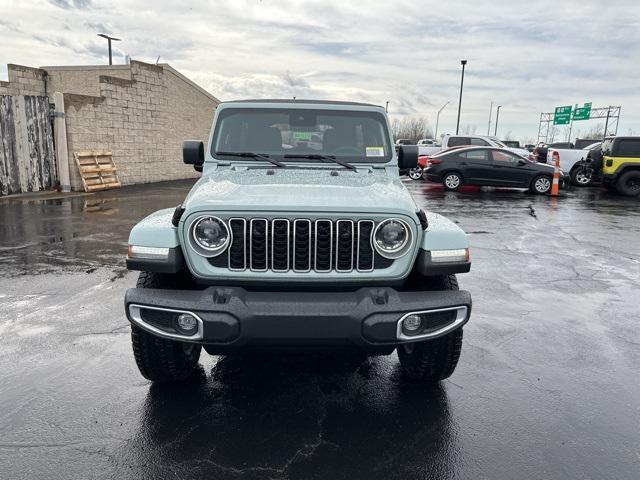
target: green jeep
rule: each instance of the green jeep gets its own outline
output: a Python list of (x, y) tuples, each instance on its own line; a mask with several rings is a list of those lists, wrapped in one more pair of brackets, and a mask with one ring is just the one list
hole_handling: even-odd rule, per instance
[(399, 178), (398, 169), (416, 166), (417, 146), (393, 146), (386, 112), (381, 106), (344, 102), (285, 100), (252, 100), (221, 103), (217, 109), (206, 152), (202, 141), (185, 141), (183, 151), (184, 161), (203, 173), (180, 206), (155, 212), (133, 227), (129, 239), (128, 269), (141, 271), (136, 288), (126, 291), (125, 310), (132, 327), (133, 352), (141, 374), (151, 381), (169, 382), (187, 379), (197, 364), (202, 349), (214, 356), (262, 351), (343, 351), (386, 356), (396, 350), (407, 377), (433, 383), (453, 374), (462, 346), (462, 328), (471, 315), (471, 295), (459, 289), (455, 274), (470, 271), (468, 239), (456, 224), (437, 214), (419, 209)]

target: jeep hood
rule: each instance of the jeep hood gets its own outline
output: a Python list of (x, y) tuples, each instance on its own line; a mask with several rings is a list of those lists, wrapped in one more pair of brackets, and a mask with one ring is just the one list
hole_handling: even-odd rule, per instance
[(360, 168), (356, 171), (328, 168), (267, 168), (233, 167), (217, 168), (208, 172), (196, 183), (187, 197), (183, 205), (188, 213), (199, 211), (265, 211), (302, 212), (306, 211), (390, 213), (412, 215), (416, 210), (415, 203), (399, 179), (389, 175), (385, 169)]

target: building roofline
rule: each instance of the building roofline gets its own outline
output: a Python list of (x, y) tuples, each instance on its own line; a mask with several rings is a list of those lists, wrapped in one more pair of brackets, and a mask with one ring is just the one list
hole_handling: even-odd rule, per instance
[(40, 66), (39, 68), (43, 70), (57, 70), (61, 71), (84, 70), (103, 70), (107, 69), (116, 70), (123, 70), (130, 69), (130, 64), (122, 64), (120, 65), (77, 65), (55, 66)]
[[(40, 69), (46, 71), (80, 71), (103, 70), (131, 70), (131, 64), (120, 64), (118, 65), (77, 65), (55, 66), (41, 66)], [(169, 71), (188, 84), (217, 103), (222, 103), (219, 99), (171, 66), (166, 63), (161, 63), (156, 66)], [(141, 64), (145, 62), (137, 62)]]
[(168, 70), (179, 78), (195, 88), (199, 91), (213, 100), (218, 103), (223, 103), (219, 99), (200, 86), (190, 79), (168, 64), (162, 63), (158, 65)]

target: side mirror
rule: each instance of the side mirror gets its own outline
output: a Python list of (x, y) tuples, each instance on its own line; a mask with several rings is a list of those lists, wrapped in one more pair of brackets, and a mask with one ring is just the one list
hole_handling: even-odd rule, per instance
[(409, 169), (417, 167), (418, 158), (418, 154), (419, 150), (417, 146), (413, 145), (400, 145), (398, 148), (398, 165), (399, 169)]
[(185, 164), (192, 165), (196, 171), (202, 172), (204, 160), (204, 146), (203, 142), (195, 140), (187, 140), (183, 142), (183, 161)]
[(523, 166), (527, 164), (528, 163), (524, 160), (520, 159), (519, 158), (518, 163), (519, 166)]

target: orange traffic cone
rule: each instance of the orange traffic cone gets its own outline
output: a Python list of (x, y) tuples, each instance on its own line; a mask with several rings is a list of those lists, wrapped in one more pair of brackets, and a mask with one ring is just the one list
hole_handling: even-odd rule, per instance
[(551, 191), (550, 196), (558, 196), (559, 192), (560, 170), (560, 157), (558, 151), (553, 151), (552, 158), (555, 166), (553, 178)]

